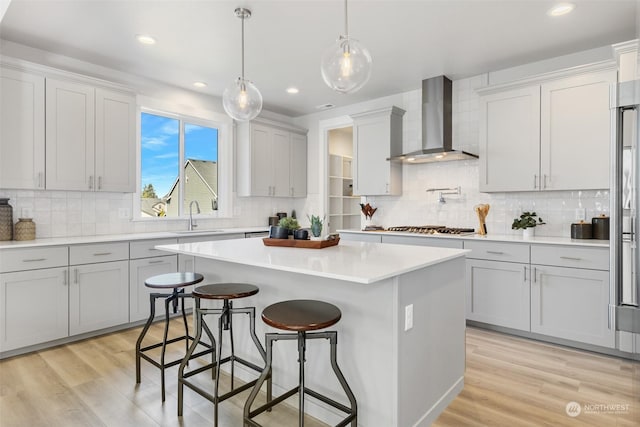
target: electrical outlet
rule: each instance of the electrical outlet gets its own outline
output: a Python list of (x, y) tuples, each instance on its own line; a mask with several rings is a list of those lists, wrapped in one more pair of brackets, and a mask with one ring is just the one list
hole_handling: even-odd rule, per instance
[(130, 214), (130, 210), (127, 208), (119, 208), (118, 211), (118, 217), (121, 219), (125, 219), (129, 218)]
[(405, 326), (404, 330), (407, 331), (413, 328), (413, 304), (412, 304), (405, 306)]
[(584, 208), (576, 208), (575, 211), (575, 220), (578, 221), (585, 221), (586, 219), (586, 209)]

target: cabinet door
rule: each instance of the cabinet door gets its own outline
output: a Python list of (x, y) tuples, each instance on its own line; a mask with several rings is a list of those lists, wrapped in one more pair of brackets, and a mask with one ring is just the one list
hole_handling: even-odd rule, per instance
[[(130, 301), (129, 310), (129, 318), (130, 322), (134, 322), (148, 319), (150, 312), (150, 293), (154, 292), (167, 293), (161, 290), (152, 290), (144, 285), (145, 280), (150, 277), (161, 274), (171, 273), (177, 271), (177, 255), (168, 255), (168, 256), (131, 260), (129, 262), (130, 275), (129, 286), (129, 295)], [(164, 317), (164, 301), (161, 299), (156, 299), (156, 317), (160, 316)]]
[(290, 172), (290, 161), (291, 149), (290, 136), (289, 132), (276, 129), (272, 131), (273, 144), (272, 149), (273, 186), (272, 195), (278, 197), (291, 197)]
[(432, 237), (414, 236), (382, 235), (382, 243), (400, 244), (411, 245), (425, 246), (447, 248), (463, 249), (463, 240), (460, 238), (442, 238)]
[(70, 267), (69, 310), (69, 334), (74, 335), (84, 333), (122, 324), (129, 323), (129, 288), (128, 261), (117, 261), (96, 264), (90, 264)]
[(94, 176), (94, 135), (95, 131), (94, 120), (94, 88), (83, 84), (52, 79), (46, 79), (46, 188), (52, 190), (91, 190), (95, 189)]
[(610, 71), (583, 75), (560, 80), (542, 85), (541, 112), (541, 162), (542, 188), (549, 190), (603, 189), (609, 187), (609, 157), (611, 143), (612, 113), (610, 106), (610, 96), (611, 84), (616, 82), (616, 71)]
[(44, 189), (45, 183), (45, 134), (44, 130), (45, 124), (44, 108), (45, 102), (45, 82), (43, 77), (6, 68), (0, 68), (0, 188), (29, 189)]
[(255, 124), (251, 124), (251, 138), (250, 142), (251, 150), (251, 161), (248, 167), (252, 170), (248, 171), (251, 177), (251, 196), (270, 196), (273, 185), (273, 176), (272, 155), (273, 157), (272, 131), (267, 127)]
[(290, 156), (290, 175), (291, 197), (306, 197), (307, 193), (307, 136), (291, 133), (290, 148), (291, 155)]
[(481, 96), (480, 102), (479, 145), (480, 150), (479, 167), (480, 181), (479, 186), (480, 192), (524, 191), (539, 189), (540, 105), (540, 89), (538, 85)]
[(527, 264), (513, 263), (467, 259), (466, 264), (466, 280), (467, 284), (466, 301), (466, 313), (467, 319), (526, 331), (530, 330), (530, 285), (527, 275)]
[(0, 352), (63, 338), (68, 336), (68, 292), (67, 279), (68, 269), (64, 267), (0, 274)]
[(360, 195), (385, 195), (390, 194), (391, 162), (386, 159), (390, 157), (390, 148), (389, 144), (390, 126), (388, 119), (382, 121), (379, 117), (358, 119), (354, 124), (353, 130), (354, 174), (354, 193)]
[(531, 304), (531, 331), (538, 333), (585, 343), (599, 345), (613, 348), (615, 344), (615, 334), (610, 320), (609, 305), (609, 272), (603, 271), (532, 265)]
[(101, 191), (126, 192), (135, 192), (136, 172), (136, 108), (135, 97), (122, 93), (100, 89), (96, 89), (96, 95), (95, 168), (96, 190)]

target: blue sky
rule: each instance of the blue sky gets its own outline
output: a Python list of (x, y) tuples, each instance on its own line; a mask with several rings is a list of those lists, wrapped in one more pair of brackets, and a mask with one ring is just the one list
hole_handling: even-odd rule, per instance
[[(146, 113), (141, 114), (141, 188), (150, 183), (154, 186), (158, 197), (163, 197), (168, 192), (178, 176), (179, 168), (179, 120)], [(218, 161), (218, 129), (185, 123), (185, 159), (193, 159)]]

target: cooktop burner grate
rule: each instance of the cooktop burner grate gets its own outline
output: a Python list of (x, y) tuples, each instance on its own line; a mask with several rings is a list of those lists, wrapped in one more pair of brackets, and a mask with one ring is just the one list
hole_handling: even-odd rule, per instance
[(468, 234), (476, 232), (473, 228), (462, 228), (450, 227), (435, 225), (426, 225), (424, 226), (400, 226), (388, 227), (386, 231), (407, 232), (411, 233), (430, 234)]

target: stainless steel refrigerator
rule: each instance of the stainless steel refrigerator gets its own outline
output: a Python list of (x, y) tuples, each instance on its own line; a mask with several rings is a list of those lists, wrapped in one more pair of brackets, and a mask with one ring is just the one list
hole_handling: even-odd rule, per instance
[(616, 330), (640, 334), (640, 209), (640, 151), (638, 141), (640, 134), (639, 108), (640, 104), (640, 81), (631, 81), (618, 84), (617, 97), (617, 138), (613, 151), (611, 206), (611, 252), (612, 280), (615, 285), (617, 302), (616, 311)]

